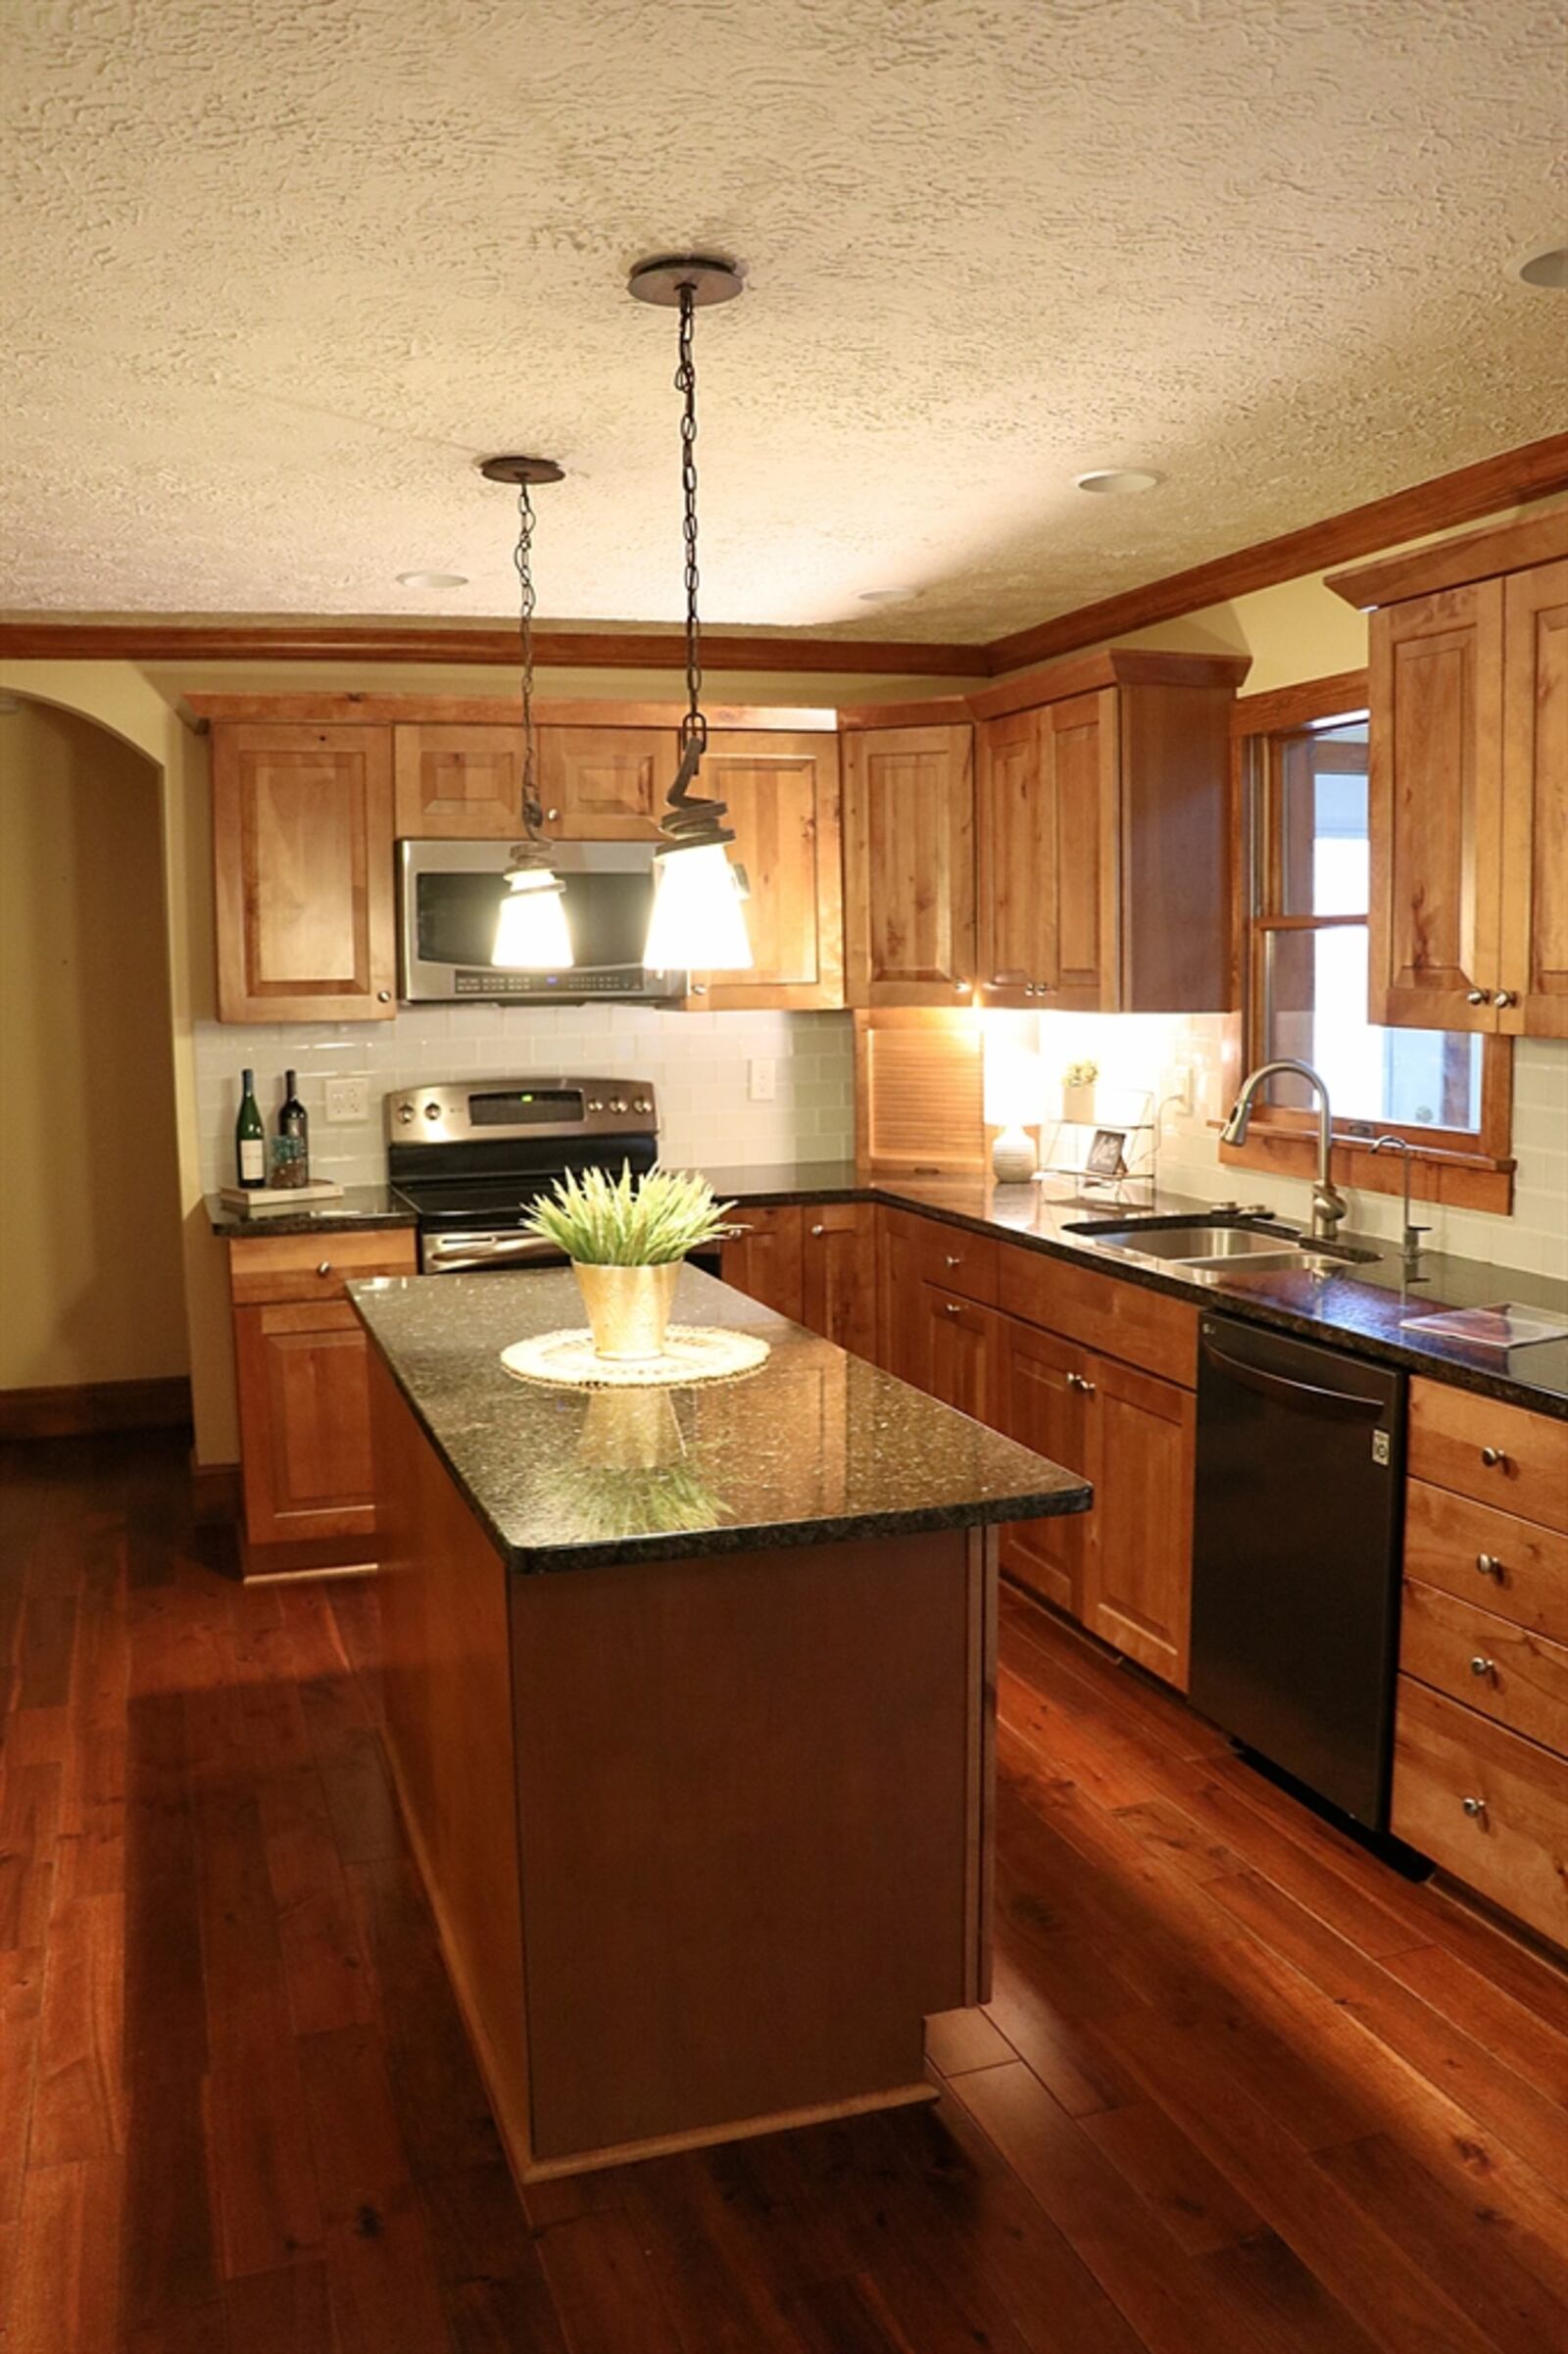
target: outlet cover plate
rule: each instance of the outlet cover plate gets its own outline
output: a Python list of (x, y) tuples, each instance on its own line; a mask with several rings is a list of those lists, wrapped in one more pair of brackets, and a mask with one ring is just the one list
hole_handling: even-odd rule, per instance
[(365, 1077), (339, 1076), (328, 1078), (325, 1083), (325, 1119), (330, 1124), (349, 1124), (363, 1122), (368, 1118), (368, 1083)]

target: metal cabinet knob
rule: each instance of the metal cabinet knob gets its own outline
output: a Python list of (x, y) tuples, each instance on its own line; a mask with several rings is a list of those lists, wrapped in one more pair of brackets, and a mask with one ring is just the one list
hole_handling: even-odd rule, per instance
[(1485, 1445), (1480, 1450), (1481, 1459), (1484, 1466), (1491, 1468), (1505, 1466), (1509, 1460), (1504, 1449)]
[(701, 995), (709, 993), (709, 984), (699, 981), (693, 981), (690, 985), (692, 995)]
[(1464, 1814), (1476, 1820), (1485, 1816), (1487, 1809), (1487, 1803), (1484, 1797), (1476, 1795), (1465, 1795), (1461, 1801)]
[(1075, 1372), (1068, 1372), (1065, 1378), (1067, 1386), (1083, 1396), (1090, 1397), (1095, 1396), (1097, 1387), (1094, 1382)]
[(962, 1263), (961, 1254), (945, 1254), (944, 1263), (949, 1268), (956, 1268)]
[(1495, 1661), (1484, 1655), (1475, 1655), (1470, 1660), (1470, 1671), (1474, 1677), (1485, 1678), (1495, 1677)]
[(1517, 1003), (1517, 993), (1509, 990), (1499, 990), (1493, 997), (1493, 1005), (1496, 1007), (1501, 1008), (1511, 1006)]
[(551, 807), (544, 811), (545, 819), (550, 822), (558, 821), (562, 815), (559, 808)]
[(1487, 992), (1481, 989), (1471, 989), (1467, 994), (1467, 1002), (1473, 1005), (1480, 1005), (1487, 1003)]
[(974, 985), (967, 979), (956, 981), (954, 986), (956, 994), (961, 995), (968, 994)]
[(316, 1270), (318, 1277), (326, 1277), (331, 1271), (331, 1262), (327, 1260), (320, 1261)]
[(384, 1004), (389, 1003), (391, 998), (391, 992), (386, 989), (381, 989), (377, 991), (377, 1002)]
[(825, 1235), (827, 1230), (824, 1224), (816, 1223), (810, 1226), (809, 1233), (812, 1238), (819, 1238)]
[(960, 1303), (949, 1301), (945, 1305), (945, 1311), (947, 1315), (955, 1317), (962, 1313)]
[(1502, 1564), (1499, 1556), (1483, 1551), (1476, 1555), (1476, 1568), (1481, 1575), (1496, 1579), (1501, 1577)]

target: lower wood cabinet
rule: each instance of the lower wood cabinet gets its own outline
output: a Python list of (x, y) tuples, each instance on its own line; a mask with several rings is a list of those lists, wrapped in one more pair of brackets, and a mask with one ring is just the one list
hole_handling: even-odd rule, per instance
[[(1002, 1421), (1007, 1435), (1067, 1469), (1092, 1479), (1092, 1449), (1086, 1393), (1096, 1359), (1067, 1341), (1009, 1317), (1003, 1319)], [(1083, 1616), (1084, 1566), (1090, 1532), (1089, 1516), (1069, 1515), (1006, 1525), (1002, 1532), (999, 1560), (1004, 1571), (1042, 1598), (1074, 1617)]]
[(722, 1281), (797, 1322), (803, 1320), (804, 1297), (803, 1238), (805, 1217), (799, 1204), (741, 1208), (734, 1221), (742, 1231), (723, 1242), (721, 1252)]
[(1091, 1631), (1184, 1692), (1188, 1682), (1196, 1439), (1196, 1396), (1176, 1385), (1110, 1360), (1096, 1358), (1086, 1400), (1090, 1457), (1084, 1467), (1097, 1492), (1086, 1557), (1081, 1618)]
[(920, 1286), (925, 1330), (924, 1350), (928, 1391), (947, 1404), (996, 1428), (1003, 1428), (1000, 1332), (1004, 1320), (995, 1312), (939, 1286), (926, 1282)]
[(1486, 1897), (1561, 1945), (1568, 1948), (1568, 1759), (1400, 1674), (1397, 1691), (1392, 1826), (1394, 1833)]
[(375, 1531), (375, 1481), (370, 1449), (367, 1335), (344, 1292), (345, 1283), (363, 1276), (412, 1274), (416, 1270), (413, 1233), (382, 1229), (365, 1234), (260, 1236), (230, 1242), (229, 1258), (239, 1415), (245, 1537), (251, 1548), (363, 1539)]
[(368, 1534), (374, 1528), (373, 1474), (370, 1447), (366, 1334), (351, 1304), (327, 1301), (237, 1309), (235, 1339), (241, 1414), (242, 1469), (247, 1534), (253, 1544)]
[(874, 1355), (876, 1339), (875, 1211), (868, 1203), (808, 1204), (804, 1213), (801, 1321), (851, 1353), (867, 1359)]
[(877, 1286), (875, 1213), (870, 1204), (850, 1202), (771, 1205), (740, 1209), (735, 1222), (745, 1230), (722, 1245), (721, 1267), (723, 1281), (859, 1356), (870, 1358), (875, 1350)]

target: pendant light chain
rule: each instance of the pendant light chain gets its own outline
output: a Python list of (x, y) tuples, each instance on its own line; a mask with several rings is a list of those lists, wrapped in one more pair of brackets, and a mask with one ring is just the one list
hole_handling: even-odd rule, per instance
[(536, 749), (533, 711), (534, 675), (533, 620), (536, 599), (531, 567), (534, 516), (528, 484), (525, 479), (518, 483), (518, 531), (514, 557), (519, 587), (520, 696), (523, 736), (521, 786), (522, 821), (530, 842), (541, 837), (543, 813), (536, 787)]
[(681, 426), (686, 609), (685, 627), (688, 711), (679, 730), (682, 749), (695, 743), (700, 753), (708, 747), (708, 725), (700, 704), (702, 676), (699, 602), (696, 376), (693, 329), (696, 289), (688, 282), (678, 288), (679, 304), (678, 365), (673, 382), (683, 397)]

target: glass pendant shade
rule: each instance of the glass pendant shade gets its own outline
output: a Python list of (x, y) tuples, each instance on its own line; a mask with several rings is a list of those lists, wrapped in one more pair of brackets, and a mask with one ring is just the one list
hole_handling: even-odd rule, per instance
[(753, 956), (745, 919), (737, 875), (721, 843), (701, 843), (661, 852), (655, 858), (656, 894), (644, 961), (652, 970), (746, 970), (753, 966)]
[(563, 885), (549, 869), (514, 870), (508, 876), (509, 888), (499, 909), (492, 963), (499, 968), (552, 972), (572, 967), (573, 954), (565, 910)]

